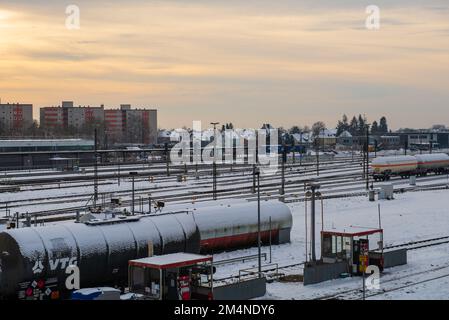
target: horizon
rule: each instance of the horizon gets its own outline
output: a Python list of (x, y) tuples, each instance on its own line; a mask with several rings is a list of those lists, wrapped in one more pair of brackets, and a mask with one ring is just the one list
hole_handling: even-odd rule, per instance
[(390, 128), (430, 128), (435, 124), (449, 124), (448, 104), (449, 100), (449, 4), (439, 0), (423, 1), (376, 1), (380, 9), (380, 30), (367, 30), (365, 26), (367, 4), (349, 0), (337, 4), (324, 0), (309, 4), (288, 0), (273, 4), (268, 1), (179, 1), (153, 1), (131, 0), (124, 6), (117, 1), (77, 1), (80, 11), (80, 28), (72, 31), (66, 28), (66, 4), (44, 1), (5, 0), (0, 6), (0, 96), (3, 103), (31, 103), (34, 107), (34, 118), (38, 117), (40, 107), (55, 105), (69, 98), (77, 105), (112, 106), (128, 103), (135, 107), (157, 108), (159, 128), (189, 127), (193, 121), (231, 123), (238, 127), (256, 127), (266, 122), (276, 127), (309, 126), (321, 120), (331, 129), (342, 116), (366, 115), (370, 123), (386, 115)]

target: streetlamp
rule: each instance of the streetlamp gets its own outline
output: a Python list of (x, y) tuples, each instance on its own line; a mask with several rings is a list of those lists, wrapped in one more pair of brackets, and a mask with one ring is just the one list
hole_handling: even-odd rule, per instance
[(255, 172), (256, 177), (257, 175), (257, 200), (258, 206), (257, 204), (258, 211), (257, 209), (258, 219), (258, 238), (257, 236), (258, 242), (258, 274), (260, 279), (262, 275), (261, 264), (261, 223), (260, 202), (260, 171), (259, 167), (256, 167)]
[(215, 157), (216, 155), (216, 142), (217, 138), (216, 135), (216, 126), (220, 123), (218, 122), (212, 122), (209, 124), (213, 125), (214, 129), (214, 142), (213, 161), (213, 200), (217, 200), (217, 185), (216, 174), (217, 176), (216, 167)]
[(315, 243), (315, 203), (316, 197), (320, 197), (321, 193), (316, 190), (320, 189), (320, 185), (316, 183), (312, 182), (309, 185), (309, 190), (306, 194), (306, 198), (311, 198), (311, 233), (310, 231), (311, 237), (311, 253), (312, 257), (311, 258), (312, 262), (316, 262)]

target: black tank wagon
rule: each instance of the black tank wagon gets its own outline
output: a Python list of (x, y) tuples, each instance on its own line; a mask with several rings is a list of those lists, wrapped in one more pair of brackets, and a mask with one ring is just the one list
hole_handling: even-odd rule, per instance
[[(80, 271), (80, 287), (89, 287), (102, 285), (124, 287), (127, 282), (128, 261), (145, 257), (150, 254), (159, 255), (178, 252), (197, 253), (204, 251), (230, 250), (242, 247), (249, 247), (257, 244), (257, 202), (240, 203), (218, 206), (204, 206), (188, 211), (161, 214), (120, 217), (104, 220), (97, 219), (82, 223), (69, 222), (46, 226), (8, 230), (0, 233), (0, 298), (24, 298), (28, 297), (43, 298), (56, 298), (67, 293), (65, 282), (68, 276), (66, 268), (71, 265), (77, 265)], [(261, 205), (261, 229), (262, 241), (267, 243), (270, 236), (273, 243), (289, 243), (292, 220), (290, 209), (283, 203), (276, 201), (263, 201)], [(41, 296), (35, 297), (37, 291)]]

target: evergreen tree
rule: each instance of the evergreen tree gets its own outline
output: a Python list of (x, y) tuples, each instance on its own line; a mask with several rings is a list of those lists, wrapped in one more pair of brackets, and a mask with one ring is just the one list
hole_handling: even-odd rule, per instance
[(346, 115), (344, 114), (341, 121), (338, 122), (337, 127), (337, 136), (339, 136), (342, 132), (351, 130), (350, 129), (350, 125), (348, 123), (348, 119)]
[(362, 117), (362, 115), (359, 115), (358, 120), (358, 124), (357, 135), (361, 136), (364, 135), (365, 135), (366, 125), (367, 121), (365, 117)]
[(383, 116), (380, 120), (379, 128), (379, 132), (382, 133), (388, 133), (388, 127), (387, 120), (385, 116)]
[(298, 126), (294, 126), (290, 128), (289, 133), (292, 134), (297, 134), (301, 133), (301, 128)]
[(353, 136), (357, 135), (358, 129), (358, 121), (356, 117), (354, 116), (351, 121), (349, 127), (349, 131)]
[(372, 124), (371, 129), (371, 133), (372, 135), (376, 135), (379, 134), (379, 127), (377, 121), (374, 121)]

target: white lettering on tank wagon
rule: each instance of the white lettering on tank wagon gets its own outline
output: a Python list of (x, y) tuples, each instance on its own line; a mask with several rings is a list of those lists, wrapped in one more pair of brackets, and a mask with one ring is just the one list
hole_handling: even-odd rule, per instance
[[(68, 257), (64, 258), (60, 258), (54, 259), (49, 260), (49, 264), (51, 272), (52, 271), (60, 270), (64, 270), (69, 266), (76, 266), (77, 264), (77, 258), (75, 257)], [(33, 274), (38, 274), (43, 272), (44, 270), (44, 266), (41, 260), (37, 260), (32, 268)]]

